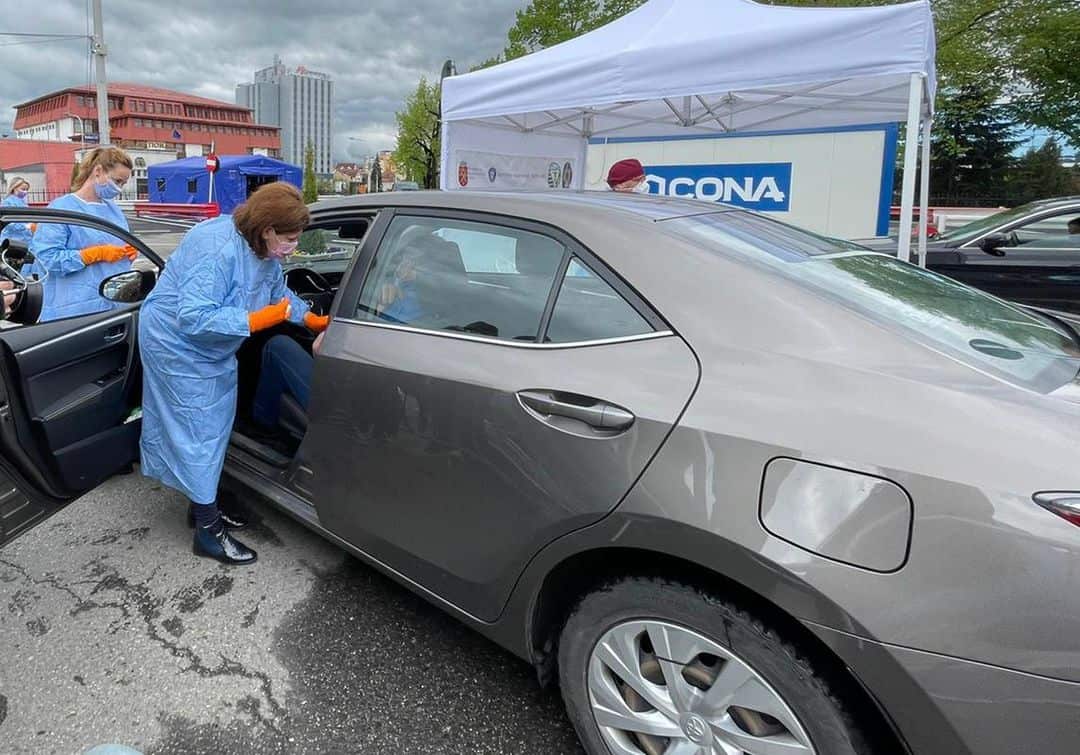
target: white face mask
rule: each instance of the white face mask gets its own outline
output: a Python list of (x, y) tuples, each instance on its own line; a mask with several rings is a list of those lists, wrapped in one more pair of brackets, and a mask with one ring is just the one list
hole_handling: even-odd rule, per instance
[(633, 193), (646, 194), (650, 193), (649, 185), (647, 181), (642, 181), (639, 185), (634, 188)]

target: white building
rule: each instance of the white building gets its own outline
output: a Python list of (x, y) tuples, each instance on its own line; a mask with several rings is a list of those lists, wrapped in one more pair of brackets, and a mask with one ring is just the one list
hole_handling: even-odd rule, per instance
[(333, 136), (333, 115), (334, 107), (333, 82), (328, 74), (311, 71), (302, 66), (292, 69), (285, 67), (279, 58), (275, 57), (274, 64), (255, 73), (253, 83), (238, 84), (236, 91), (236, 103), (253, 110), (256, 123), (281, 127), (281, 156), (288, 162), (303, 166), (305, 149), (310, 142), (315, 149), (315, 169), (318, 174), (328, 176), (334, 171), (331, 159)]

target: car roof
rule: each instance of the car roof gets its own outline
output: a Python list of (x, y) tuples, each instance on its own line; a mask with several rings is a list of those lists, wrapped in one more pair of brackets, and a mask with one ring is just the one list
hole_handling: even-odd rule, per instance
[(351, 209), (376, 208), (391, 206), (490, 212), (545, 220), (552, 215), (584, 220), (598, 212), (619, 214), (630, 220), (650, 222), (701, 214), (744, 211), (731, 206), (694, 200), (602, 191), (515, 192), (455, 191), (421, 191), (405, 193), (381, 192), (321, 201), (311, 207), (316, 212)]
[(1052, 209), (1056, 207), (1069, 205), (1080, 204), (1080, 195), (1068, 196), (1036, 200), (1030, 204), (1040, 210), (1047, 209)]

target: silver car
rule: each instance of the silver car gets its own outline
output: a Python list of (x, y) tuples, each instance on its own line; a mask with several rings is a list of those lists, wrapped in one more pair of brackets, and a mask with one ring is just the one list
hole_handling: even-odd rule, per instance
[[(300, 258), (286, 274), (291, 287), (333, 318), (313, 362), (310, 405), (283, 394), (279, 429), (256, 433), (248, 420), (261, 346), (270, 334), (311, 341), (286, 325), (240, 350), (241, 398), (225, 474), (231, 488), (268, 501), (533, 664), (542, 683), (558, 683), (585, 750), (594, 755), (945, 753), (1072, 755), (1080, 728), (1080, 349), (1075, 322), (1036, 314), (890, 257), (833, 242), (751, 213), (683, 201), (612, 194), (413, 193), (371, 195), (314, 205), (312, 229), (324, 235), (326, 254)], [(100, 314), (1, 332), (2, 536), (13, 537), (137, 457), (137, 302)], [(148, 286), (147, 276), (130, 274), (101, 292), (130, 301)], [(50, 210), (2, 210), (0, 218), (48, 221)], [(136, 238), (110, 228), (159, 262)]]

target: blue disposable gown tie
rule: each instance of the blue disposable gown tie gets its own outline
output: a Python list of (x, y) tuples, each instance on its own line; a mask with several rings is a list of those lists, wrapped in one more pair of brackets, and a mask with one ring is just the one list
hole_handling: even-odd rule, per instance
[(286, 287), (280, 261), (258, 258), (234, 226), (231, 215), (202, 222), (189, 231), (168, 261), (156, 286), (142, 306), (139, 327), (139, 343), (144, 375), (141, 451), (142, 473), (184, 493), (192, 501), (201, 505), (214, 502), (236, 410), (237, 392), (237, 365), (235, 354), (249, 332), (248, 314), (287, 297), (292, 301), (291, 321), (301, 322), (309, 307)]
[[(13, 241), (18, 241), (28, 245), (32, 235), (28, 224), (16, 222), (7, 224), (0, 232), (0, 242), (6, 239)], [(24, 208), (28, 206), (27, 201), (13, 194), (11, 194), (0, 203), (3, 207), (20, 207)]]
[[(131, 261), (127, 259), (111, 263), (106, 262), (84, 265), (79, 252), (88, 247), (105, 244), (124, 246), (126, 242), (104, 231), (82, 226), (40, 222), (30, 242), (30, 250), (36, 259), (32, 271), (44, 278), (43, 286), (44, 300), (39, 322), (111, 310), (125, 305), (111, 302), (101, 297), (99, 287), (103, 278), (132, 269)], [(72, 194), (67, 194), (50, 203), (48, 207), (79, 212), (105, 220), (127, 231), (128, 223), (120, 208), (113, 202), (87, 202)]]

